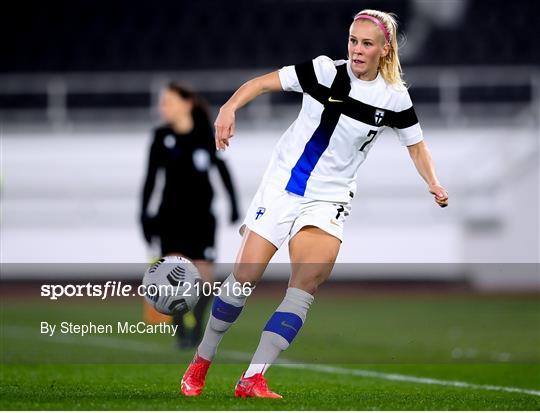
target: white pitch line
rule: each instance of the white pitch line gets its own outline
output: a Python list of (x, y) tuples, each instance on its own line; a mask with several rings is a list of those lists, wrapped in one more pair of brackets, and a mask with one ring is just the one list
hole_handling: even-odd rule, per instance
[[(432, 385), (438, 385), (451, 387), (475, 389), (527, 394), (536, 396), (540, 396), (540, 390), (536, 390), (501, 386), (476, 384), (458, 381), (452, 381), (421, 377), (392, 373), (383, 373), (369, 370), (344, 368), (330, 366), (317, 364), (304, 364), (281, 358), (274, 366), (291, 369), (298, 369), (335, 374), (348, 375), (392, 381), (408, 382)], [(230, 358), (243, 361), (251, 359), (251, 355), (247, 353), (235, 351), (225, 351), (226, 355)]]
[(337, 374), (349, 375), (393, 381), (407, 382), (461, 388), (485, 390), (517, 393), (540, 396), (540, 390), (536, 390), (501, 386), (476, 384), (458, 381), (452, 381), (429, 378), (392, 373), (384, 373), (367, 370), (343, 368), (315, 364), (311, 365), (303, 364), (276, 364), (276, 366), (293, 369), (300, 369)]
[[(395, 373), (385, 373), (368, 370), (336, 367), (317, 364), (306, 364), (296, 363), (291, 360), (281, 358), (274, 366), (291, 369), (307, 370), (326, 373), (371, 378), (392, 381), (415, 383), (469, 389), (473, 389), (525, 394), (536, 396), (540, 396), (540, 390), (491, 385), (477, 384), (459, 381), (453, 381), (399, 374)], [(170, 348), (162, 345), (155, 345), (134, 340), (105, 337), (85, 337), (84, 341), (70, 336), (44, 336), (40, 334), (38, 338), (59, 343), (93, 346), (149, 353), (171, 350)], [(18, 336), (22, 335), (36, 337), (36, 330), (30, 327), (20, 326), (10, 326), (4, 325), (0, 331), (17, 332)], [(249, 361), (252, 355), (246, 352), (234, 351), (222, 351), (218, 353), (230, 359), (238, 361)]]

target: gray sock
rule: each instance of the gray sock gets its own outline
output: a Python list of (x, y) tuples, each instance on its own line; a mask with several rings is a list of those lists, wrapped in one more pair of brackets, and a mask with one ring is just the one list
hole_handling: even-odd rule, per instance
[(204, 334), (203, 338), (197, 350), (197, 354), (201, 357), (208, 360), (213, 360), (220, 342), (223, 337), (230, 327), (238, 317), (248, 297), (242, 294), (234, 295), (233, 292), (239, 292), (237, 288), (233, 288), (233, 284), (237, 282), (232, 272), (221, 286), (221, 294), (215, 297), (212, 308), (212, 312), (209, 318)]
[[(258, 373), (264, 374), (269, 367), (278, 357), (281, 352), (287, 349), (294, 338), (305, 321), (308, 310), (314, 299), (312, 295), (300, 289), (294, 288), (288, 288), (284, 299), (276, 311), (267, 324), (261, 336), (259, 344), (248, 369), (243, 377), (250, 377)], [(295, 323), (290, 320), (297, 320)]]

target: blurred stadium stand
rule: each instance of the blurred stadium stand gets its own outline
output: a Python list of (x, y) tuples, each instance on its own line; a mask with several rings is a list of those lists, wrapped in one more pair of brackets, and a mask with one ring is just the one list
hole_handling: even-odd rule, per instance
[[(361, 8), (376, 8), (395, 12), (402, 23), (402, 30), (410, 36), (418, 29), (409, 23), (429, 25), (429, 40), (408, 64), (439, 66), (443, 65), (536, 64), (540, 63), (540, 54), (535, 35), (531, 36), (532, 17), (540, 14), (539, 2), (519, 0), (509, 3), (503, 0), (437, 1), (361, 1), (339, 0), (330, 2), (317, 0), (209, 1), (161, 1), (157, 3), (117, 0), (72, 1), (59, 0), (29, 9), (26, 2), (10, 2), (8, 17), (2, 26), (2, 38), (10, 40), (4, 45), (0, 72), (134, 71), (165, 70), (265, 68), (270, 64), (279, 66), (309, 59), (321, 54), (337, 57), (345, 55), (346, 49), (343, 40), (352, 16)], [(443, 4), (463, 4), (457, 12)], [(433, 12), (439, 10), (451, 17), (443, 19)]]
[[(353, 14), (362, 6), (395, 11), (408, 38), (401, 38), (403, 59), (415, 104), (438, 104), (447, 116), (462, 103), (508, 102), (517, 105), (533, 101), (539, 94), (538, 66), (540, 57), (529, 17), (540, 13), (539, 2), (522, 0), (513, 2), (511, 8), (506, 1), (452, 0), (435, 2), (423, 0), (397, 1), (331, 1), (289, 1), (279, 0), (218, 2), (164, 1), (157, 3), (97, 0), (77, 2), (57, 1), (29, 10), (24, 2), (10, 3), (8, 17), (0, 29), (4, 43), (0, 61), (0, 109), (4, 122), (51, 121), (55, 124), (81, 119), (98, 120), (117, 120), (123, 113), (116, 109), (127, 109), (129, 118), (138, 110), (137, 119), (150, 120), (147, 110), (155, 101), (156, 94), (165, 79), (180, 78), (201, 92), (214, 106), (221, 104), (240, 83), (249, 76), (324, 54), (338, 59), (345, 56), (345, 35)], [(273, 104), (298, 102), (298, 97), (288, 94), (267, 99)]]
[[(325, 54), (337, 59), (345, 56), (347, 28), (355, 11), (370, 7), (396, 12), (407, 38), (402, 49), (405, 74), (441, 177), (453, 199), (447, 210), (434, 209), (414, 168), (390, 132), (383, 135), (359, 173), (359, 197), (355, 201), (340, 259), (344, 262), (539, 263), (539, 190), (540, 54), (531, 17), (540, 13), (538, 1), (460, 0), (364, 1), (278, 0), (215, 2), (162, 1), (158, 3), (96, 0), (74, 2), (56, 1), (31, 8), (24, 2), (11, 3), (0, 30), (4, 42), (0, 60), (0, 115), (2, 123), (2, 262), (143, 262), (147, 255), (136, 224), (138, 190), (141, 185), (150, 128), (157, 123), (155, 108), (160, 88), (170, 79), (179, 79), (201, 92), (215, 110), (242, 82), (255, 75)], [(240, 186), (242, 208), (246, 208), (262, 174), (271, 148), (298, 110), (299, 94), (277, 94), (260, 98), (241, 113), (234, 151), (227, 153)], [(475, 281), (487, 288), (540, 288), (539, 274), (510, 277), (476, 273)], [(226, 226), (226, 206), (218, 190), (215, 208), (222, 219), (218, 253), (222, 261), (232, 260), (239, 241), (234, 229)], [(463, 277), (463, 271), (449, 273), (442, 265), (436, 278)], [(286, 249), (276, 261), (287, 261)]]

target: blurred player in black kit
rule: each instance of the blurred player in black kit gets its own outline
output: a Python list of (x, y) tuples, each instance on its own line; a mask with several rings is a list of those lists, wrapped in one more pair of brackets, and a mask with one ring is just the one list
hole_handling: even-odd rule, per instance
[[(209, 171), (211, 167), (216, 166), (227, 191), (231, 205), (230, 218), (231, 223), (235, 223), (239, 218), (238, 207), (233, 182), (225, 162), (216, 155), (215, 140), (213, 131), (205, 105), (193, 92), (172, 81), (160, 94), (159, 113), (165, 124), (155, 129), (150, 151), (147, 174), (143, 187), (140, 220), (145, 240), (150, 244), (154, 236), (159, 238), (162, 255), (180, 255), (192, 260), (199, 270), (204, 282), (213, 282), (212, 264), (215, 258), (214, 248), (216, 221), (211, 209), (213, 189), (209, 179)], [(172, 319), (179, 326), (178, 331), (179, 345), (184, 348), (195, 347), (201, 339), (203, 318), (210, 297), (201, 295), (200, 300), (193, 310), (195, 321), (193, 328), (189, 328), (188, 323), (183, 323), (183, 316), (176, 316)], [(148, 213), (148, 206), (155, 184), (157, 172), (160, 168), (164, 170), (165, 182), (158, 214), (152, 217)]]

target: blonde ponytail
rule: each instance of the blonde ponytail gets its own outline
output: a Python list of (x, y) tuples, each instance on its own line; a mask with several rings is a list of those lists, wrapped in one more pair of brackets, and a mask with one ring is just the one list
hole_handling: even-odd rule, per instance
[(386, 30), (385, 36), (388, 35), (389, 52), (385, 57), (381, 57), (379, 65), (379, 70), (381, 75), (388, 84), (398, 87), (406, 87), (403, 77), (401, 66), (398, 53), (398, 49), (397, 34), (398, 26), (395, 14), (369, 9), (364, 9), (355, 15), (355, 20), (362, 15), (368, 15), (378, 20), (383, 25)]

